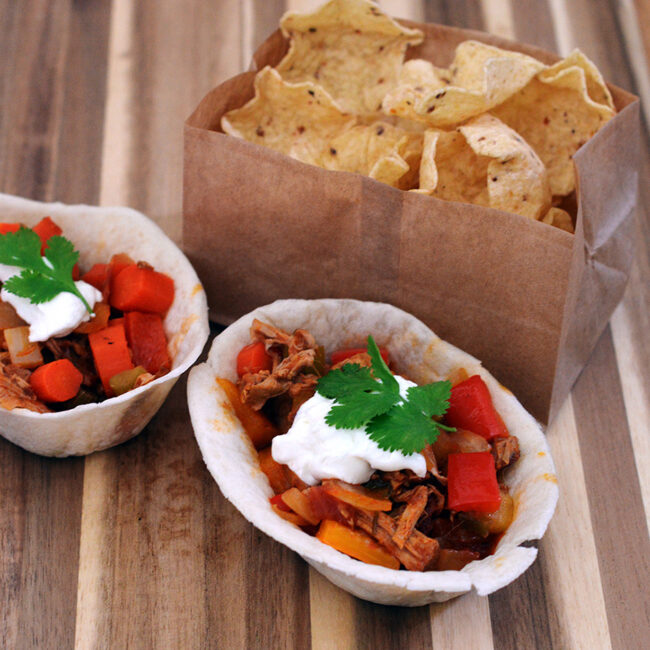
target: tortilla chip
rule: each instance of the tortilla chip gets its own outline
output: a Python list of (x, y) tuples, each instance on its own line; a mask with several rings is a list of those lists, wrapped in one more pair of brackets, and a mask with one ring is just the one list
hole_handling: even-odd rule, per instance
[(420, 168), (420, 188), (443, 200), (471, 203), (489, 207), (489, 198), (487, 188), (487, 179), (489, 158), (476, 154), (469, 145), (461, 132), (457, 130), (449, 132), (437, 130), (429, 130), (425, 132), (423, 153)]
[(21, 409), (7, 410), (0, 408), (0, 431), (4, 437), (28, 451), (47, 456), (84, 455), (116, 445), (138, 434), (158, 410), (176, 381), (197, 359), (207, 340), (209, 331), (206, 295), (194, 270), (185, 256), (157, 225), (135, 210), (122, 207), (97, 207), (38, 202), (0, 194), (0, 211), (5, 219), (32, 227), (45, 215), (50, 215), (80, 252), (80, 266), (87, 269), (97, 262), (106, 262), (114, 253), (123, 252), (135, 259), (144, 260), (174, 279), (175, 298), (163, 321), (173, 366), (170, 372), (146, 385), (100, 403), (88, 404), (65, 411), (41, 414)]
[(499, 104), (525, 86), (539, 72), (545, 68), (544, 64), (529, 56), (505, 50), (474, 41), (465, 41), (456, 48), (455, 58), (448, 72), (439, 69), (427, 70), (425, 66), (418, 67), (413, 71), (407, 70), (404, 74), (404, 80), (411, 79), (386, 95), (382, 105), (384, 112), (426, 122), (430, 126), (441, 128), (453, 126), (482, 113)]
[(289, 50), (277, 67), (283, 78), (292, 83), (309, 81), (320, 85), (331, 94), (343, 111), (363, 114), (378, 111), (385, 93), (395, 86), (407, 47), (421, 42), (424, 36), (420, 30), (405, 28), (379, 10), (375, 4), (366, 0), (331, 0), (312, 14), (286, 13), (280, 23), (284, 35), (291, 39)]
[[(609, 105), (595, 101), (591, 98), (588, 88), (596, 95), (607, 101), (602, 94), (602, 88), (591, 72), (585, 72), (589, 62), (584, 56), (574, 53), (566, 60), (561, 61), (542, 72), (525, 87), (491, 112), (519, 133), (532, 147), (546, 166), (553, 195), (565, 196), (576, 188), (572, 155), (601, 128), (616, 113)], [(575, 65), (568, 65), (570, 59)]]
[[(523, 573), (535, 558), (537, 550), (518, 545), (542, 536), (555, 509), (558, 493), (554, 467), (544, 435), (534, 418), (527, 413), (512, 394), (498, 383), (474, 358), (442, 340), (416, 318), (390, 305), (352, 300), (284, 300), (259, 308), (240, 319), (215, 338), (207, 362), (193, 368), (188, 381), (188, 403), (194, 431), (206, 465), (225, 496), (260, 530), (298, 553), (310, 564), (334, 583), (356, 596), (382, 604), (414, 606), (443, 601), (474, 589), (481, 595), (486, 595), (504, 586)], [(399, 372), (421, 384), (445, 378), (463, 367), (470, 374), (480, 374), (488, 386), (494, 403), (510, 432), (519, 438), (521, 457), (504, 477), (516, 504), (514, 520), (498, 544), (495, 555), (470, 563), (462, 571), (430, 572), (397, 571), (357, 561), (324, 544), (273, 513), (269, 501), (273, 493), (264, 474), (260, 470), (257, 454), (224, 393), (214, 380), (217, 376), (237, 381), (236, 357), (239, 350), (249, 342), (249, 329), (254, 317), (290, 331), (300, 328), (308, 329), (328, 352), (341, 348), (365, 345), (367, 334), (372, 334), (379, 345), (386, 347)]]
[(545, 168), (535, 153), (518, 134), (491, 115), (485, 114), (471, 120), (453, 132), (430, 131), (425, 134), (425, 142), (420, 172), (420, 188), (430, 191), (432, 195), (445, 200), (467, 202), (503, 210), (537, 219), (547, 212), (551, 204), (551, 195)]
[(283, 80), (277, 71), (267, 66), (255, 76), (255, 97), (242, 107), (228, 112), (222, 118), (221, 124), (224, 132), (270, 148), (307, 163), (318, 164), (327, 143), (339, 133), (355, 124), (357, 118), (342, 112), (329, 95), (321, 87), (309, 82), (290, 84)]
[(552, 225), (573, 234), (574, 230), (573, 222), (569, 213), (562, 209), (557, 207), (551, 207), (544, 217), (541, 220), (545, 223)]
[(393, 186), (397, 186), (399, 180), (409, 169), (409, 165), (400, 154), (406, 150), (409, 138), (404, 131), (386, 123), (378, 122), (371, 125), (358, 125), (342, 133), (330, 141), (329, 149), (323, 155), (319, 164), (327, 169), (360, 173)]
[(558, 62), (552, 66), (546, 71), (540, 75), (543, 78), (550, 76), (552, 77), (560, 71), (572, 67), (579, 67), (584, 71), (588, 95), (595, 102), (606, 106), (615, 111), (615, 108), (612, 96), (600, 72), (593, 62), (578, 49), (576, 49), (564, 59)]

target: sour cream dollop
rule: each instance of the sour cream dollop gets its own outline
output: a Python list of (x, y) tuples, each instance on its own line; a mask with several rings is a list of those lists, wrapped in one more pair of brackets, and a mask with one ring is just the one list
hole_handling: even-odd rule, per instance
[[(3, 289), (0, 293), (0, 298), (13, 306), (19, 316), (30, 325), (30, 331), (29, 338), (30, 342), (45, 341), (50, 338), (64, 336), (70, 333), (83, 322), (89, 321), (91, 317), (83, 303), (77, 296), (68, 292), (62, 292), (50, 301), (39, 304), (33, 304), (28, 299), (17, 296)], [(97, 302), (101, 301), (103, 295), (91, 285), (78, 280), (75, 284), (92, 309)], [(18, 267), (9, 266), (0, 264), (0, 281), (4, 282), (21, 271)]]
[[(307, 484), (314, 485), (327, 478), (336, 478), (352, 484), (359, 484), (368, 481), (375, 470), (392, 471), (407, 469), (422, 477), (426, 475), (426, 461), (421, 454), (406, 455), (398, 451), (384, 451), (365, 433), (365, 428), (352, 429), (336, 429), (324, 421), (334, 401), (317, 393), (299, 408), (291, 428), (286, 434), (277, 436), (272, 440), (272, 456), (276, 461), (287, 465)], [(400, 394), (404, 397), (408, 388), (417, 384), (395, 375), (400, 387)]]

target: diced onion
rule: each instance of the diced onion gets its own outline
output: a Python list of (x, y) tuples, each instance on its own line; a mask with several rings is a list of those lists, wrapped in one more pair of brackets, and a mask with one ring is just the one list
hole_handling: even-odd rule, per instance
[(39, 344), (34, 342), (29, 342), (29, 326), (22, 326), (12, 328), (4, 329), (4, 334), (11, 360), (14, 365), (25, 368), (33, 368), (43, 364), (43, 357), (42, 357)]

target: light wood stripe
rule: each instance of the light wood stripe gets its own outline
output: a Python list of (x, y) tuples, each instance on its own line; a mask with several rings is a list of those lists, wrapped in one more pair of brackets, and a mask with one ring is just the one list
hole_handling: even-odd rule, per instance
[(580, 448), (572, 400), (569, 396), (546, 434), (556, 466), (560, 495), (556, 512), (542, 541), (544, 569), (546, 576), (547, 601), (551, 609), (551, 633), (553, 637), (553, 647), (588, 648), (593, 649), (609, 647), (609, 635), (606, 610), (602, 590), (593, 528), (591, 521), (587, 491), (581, 461)]
[[(650, 603), (647, 599), (626, 597), (629, 593), (642, 594), (650, 582), (650, 545), (632, 447), (626, 422), (623, 400), (609, 326), (600, 338), (590, 360), (573, 389), (574, 405), (588, 498), (595, 538), (610, 635), (615, 648), (642, 648), (650, 626)], [(619, 507), (624, 499), (625, 508)]]
[(430, 606), (431, 633), (435, 650), (456, 650), (460, 648), (490, 650), (494, 647), (492, 637), (492, 632), (488, 598), (478, 596), (472, 592), (461, 597), (447, 602)]
[(570, 23), (567, 4), (568, 0), (548, 0), (548, 4), (550, 8), (553, 21), (555, 37), (558, 53), (562, 56), (566, 56), (576, 47), (576, 43), (572, 27)]
[(641, 107), (645, 120), (646, 128), (650, 130), (650, 67), (648, 63), (648, 52), (645, 51), (643, 39), (640, 28), (639, 17), (633, 0), (619, 0), (614, 3), (624, 36), (623, 43), (625, 47), (636, 86), (636, 90), (642, 100)]
[[(110, 505), (115, 497), (114, 454), (106, 452), (87, 457), (84, 468), (82, 511), (79, 547), (79, 568), (75, 633), (75, 648), (80, 649), (98, 647), (100, 640), (108, 638), (111, 622), (109, 616), (112, 599), (112, 567), (115, 559), (105, 557), (115, 542), (115, 530), (110, 519), (115, 516), (115, 504)], [(110, 27), (107, 80), (99, 203), (103, 205), (121, 205), (129, 203), (128, 175), (133, 124), (133, 115), (130, 109), (133, 101), (132, 66), (134, 8), (132, 0), (113, 0)]]
[(422, 23), (425, 19), (424, 2), (405, 0), (379, 0), (378, 4), (387, 14), (394, 17), (407, 19)]
[(515, 34), (513, 13), (510, 0), (482, 0), (483, 19), (486, 31), (505, 38), (513, 39)]
[(128, 203), (128, 176), (134, 118), (132, 111), (134, 89), (132, 84), (134, 24), (134, 7), (133, 0), (113, 0), (111, 15), (106, 99), (102, 156), (100, 194), (99, 199), (100, 205), (123, 205)]
[(355, 625), (355, 598), (338, 588), (312, 568), (309, 568), (309, 585), (312, 650), (352, 650), (356, 648)]

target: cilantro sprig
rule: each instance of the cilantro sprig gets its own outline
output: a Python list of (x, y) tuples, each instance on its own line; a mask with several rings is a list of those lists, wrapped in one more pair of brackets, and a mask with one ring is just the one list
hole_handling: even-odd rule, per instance
[(398, 383), (383, 359), (373, 337), (368, 335), (368, 353), (372, 362), (371, 369), (350, 363), (330, 372), (319, 380), (317, 390), (321, 395), (335, 401), (325, 419), (326, 423), (338, 429), (352, 429), (365, 427), (366, 433), (382, 450), (393, 451), (398, 450), (407, 455), (419, 452), (428, 444), (435, 442), (441, 429), (449, 431), (455, 430), (432, 419), (445, 414), (448, 409), (451, 385), (447, 380), (421, 386), (408, 387), (405, 399), (400, 394)]
[(41, 255), (41, 241), (37, 233), (30, 229), (22, 227), (17, 231), (0, 235), (0, 263), (21, 268), (21, 272), (8, 279), (3, 285), (4, 289), (20, 297), (27, 298), (32, 304), (39, 304), (50, 301), (62, 292), (72, 293), (80, 299), (91, 315), (93, 311), (73, 281), (72, 270), (79, 257), (79, 252), (74, 250), (72, 243), (63, 236), (54, 236), (49, 238), (43, 257)]

